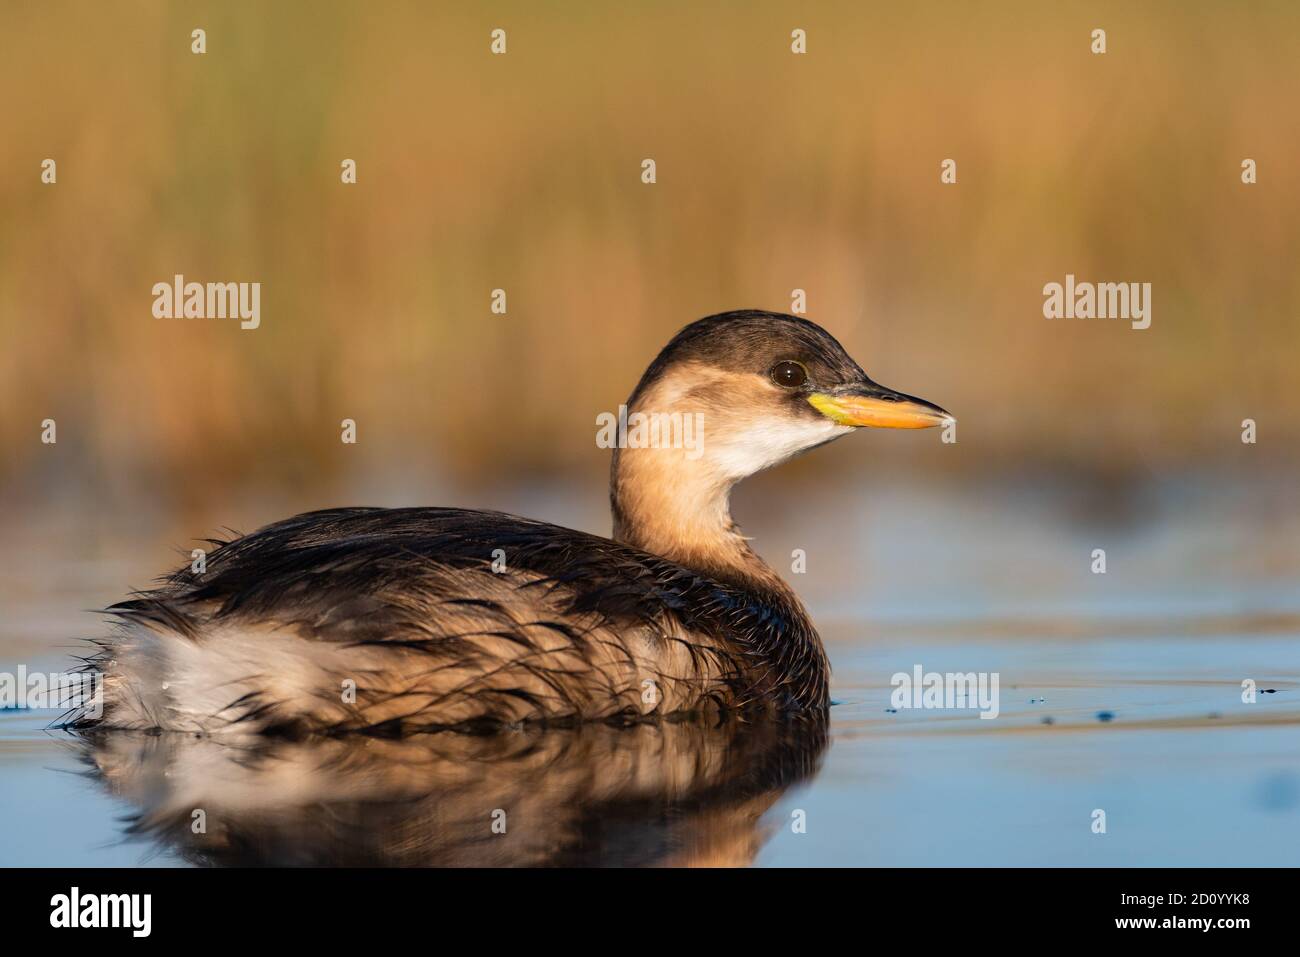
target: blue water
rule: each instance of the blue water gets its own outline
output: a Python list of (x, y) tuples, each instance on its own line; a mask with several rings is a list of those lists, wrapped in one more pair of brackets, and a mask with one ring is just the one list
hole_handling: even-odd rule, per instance
[[(829, 735), (686, 728), (547, 733), (486, 742), (436, 735), (422, 741), (283, 745), (261, 752), (205, 740), (121, 736), (89, 745), (46, 727), (54, 712), (0, 710), (0, 864), (89, 865), (269, 863), (541, 863), (829, 865), (1300, 865), (1300, 559), (1293, 493), (1270, 490), (1227, 494), (1215, 488), (1173, 497), (1179, 504), (1115, 523), (1076, 517), (1057, 500), (909, 488), (883, 492), (858, 514), (760, 510), (745, 525), (774, 566), (795, 547), (808, 552), (808, 573), (790, 576), (817, 619), (835, 669)], [(29, 576), (9, 557), (7, 599), (15, 612), (0, 629), (0, 670), (64, 668), (76, 634), (94, 634), (96, 622), (81, 612), (155, 573), (170, 557), (145, 525), (139, 552), (64, 564), (56, 586), (40, 589), (62, 545), (56, 535)], [(892, 708), (891, 675), (923, 671), (997, 673), (1000, 714), (988, 721), (972, 710)], [(543, 501), (481, 503), (555, 517)], [(1108, 549), (1108, 573), (1093, 575), (1088, 558), (1099, 541)], [(508, 833), (491, 831), (496, 810), (509, 817)], [(1246, 678), (1259, 689), (1253, 704), (1241, 700)], [(205, 812), (206, 832), (192, 832), (194, 810)], [(1105, 833), (1095, 831), (1096, 811), (1105, 812)]]
[[(783, 802), (785, 816), (793, 806), (808, 809), (807, 835), (779, 829), (758, 858), (762, 864), (977, 865), (1295, 865), (1300, 863), (1300, 643), (1295, 635), (1236, 635), (1197, 639), (1112, 637), (1086, 641), (1027, 641), (865, 648), (837, 662), (844, 704), (834, 710), (834, 741), (824, 770), (811, 786)], [(878, 676), (909, 670), (917, 659), (929, 669), (962, 671), (987, 663), (1001, 673), (1001, 716), (983, 721), (972, 712), (887, 711), (890, 687)], [(1241, 702), (1241, 676), (1254, 675), (1277, 694), (1258, 694), (1254, 705)], [(1094, 809), (1106, 812), (1106, 834), (1092, 832)]]

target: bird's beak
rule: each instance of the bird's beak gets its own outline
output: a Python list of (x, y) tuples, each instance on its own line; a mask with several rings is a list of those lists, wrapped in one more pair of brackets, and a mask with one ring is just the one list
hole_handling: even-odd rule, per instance
[(847, 426), (916, 429), (942, 425), (954, 419), (949, 413), (933, 403), (895, 391), (869, 381), (832, 392), (820, 392), (809, 395), (808, 400), (818, 411), (839, 424)]

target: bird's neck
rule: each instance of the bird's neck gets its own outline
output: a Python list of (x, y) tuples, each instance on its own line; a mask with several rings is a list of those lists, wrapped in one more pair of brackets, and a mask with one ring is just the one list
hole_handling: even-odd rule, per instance
[(737, 429), (715, 429), (721, 396), (729, 396), (732, 405), (743, 409), (747, 380), (688, 363), (640, 384), (621, 414), (619, 442), (615, 443), (611, 474), (611, 500), (614, 538), (715, 579), (783, 600), (803, 613), (794, 591), (752, 549), (731, 518), (730, 493), (736, 482), (771, 463), (736, 436)]
[(744, 636), (747, 651), (774, 665), (762, 678), (763, 694), (780, 707), (827, 707), (829, 666), (821, 641), (803, 604), (791, 587), (752, 550), (731, 519), (729, 507), (730, 483), (717, 483), (703, 470), (680, 466), (663, 475), (665, 464), (653, 458), (653, 450), (620, 449), (616, 452), (611, 487), (615, 539), (672, 561), (712, 581), (738, 590), (746, 596), (739, 616), (729, 618), (725, 627)]
[(679, 449), (649, 448), (616, 448), (610, 481), (614, 539), (667, 559), (706, 576), (753, 591), (772, 592), (801, 608), (789, 585), (755, 553), (732, 519), (729, 501), (734, 481), (718, 474), (704, 458), (691, 459)]

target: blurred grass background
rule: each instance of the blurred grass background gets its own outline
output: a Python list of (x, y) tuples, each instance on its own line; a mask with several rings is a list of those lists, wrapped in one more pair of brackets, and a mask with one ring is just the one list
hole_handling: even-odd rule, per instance
[[(1294, 466), (1300, 422), (1300, 7), (1293, 3), (671, 3), (75, 3), (7, 1), (0, 10), (0, 485), (13, 502), (65, 482), (93, 486), (101, 503), (144, 493), (209, 503), (242, 488), (294, 494), (358, 473), (431, 470), (462, 483), (603, 472), (608, 454), (594, 446), (594, 415), (617, 407), (662, 343), (691, 318), (741, 306), (788, 310), (793, 288), (807, 289), (809, 316), (827, 326), (878, 381), (940, 402), (959, 417), (959, 444), (943, 448), (934, 433), (858, 443), (851, 454), (880, 467), (981, 475), (1048, 473), (1115, 480), (1198, 467)], [(1041, 287), (1069, 273), (1082, 280), (1152, 282), (1153, 327), (1133, 332), (1126, 322), (1044, 320)], [(261, 281), (262, 324), (153, 319), (151, 286), (178, 273), (197, 281)], [(509, 53), (489, 55), (489, 31), (507, 29)], [(40, 420), (58, 420), (58, 446), (40, 444)], [(1240, 444), (1240, 421), (1259, 421), (1259, 445)], [(339, 443), (340, 419), (358, 421), (359, 444)], [(939, 163), (958, 160), (958, 186), (940, 185)], [(808, 30), (808, 55), (790, 54), (790, 30)], [(1107, 29), (1109, 53), (1089, 53), (1092, 28)], [(342, 159), (358, 161), (358, 185), (339, 183)], [(508, 291), (508, 316), (489, 312), (494, 287)], [(1239, 181), (1244, 157), (1258, 161), (1259, 185)], [(58, 160), (58, 185), (39, 182), (44, 158)], [(207, 30), (207, 54), (189, 52), (193, 28)], [(658, 184), (639, 182), (645, 157), (658, 162)]]

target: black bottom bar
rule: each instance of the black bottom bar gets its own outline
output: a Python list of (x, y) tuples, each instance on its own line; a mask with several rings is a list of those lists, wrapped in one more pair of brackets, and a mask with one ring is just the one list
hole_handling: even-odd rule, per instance
[[(120, 870), (33, 869), (0, 871), (5, 886), (0, 902), (8, 941), (33, 935), (124, 942), (142, 939), (181, 942), (321, 941), (337, 947), (352, 940), (374, 946), (399, 933), (427, 934), (433, 943), (450, 933), (483, 935), (482, 945), (499, 948), (504, 936), (547, 947), (571, 940), (655, 939), (682, 923), (710, 925), (730, 940), (774, 929), (841, 930), (866, 943), (903, 935), (919, 944), (1014, 940), (1019, 932), (1047, 933), (1043, 943), (1107, 937), (1183, 941), (1196, 936), (1226, 944), (1295, 935), (1291, 873), (1260, 869), (1006, 870), (497, 871), (409, 870)], [(75, 886), (77, 923), (117, 921), (115, 928), (53, 927), (52, 921), (71, 926)]]

